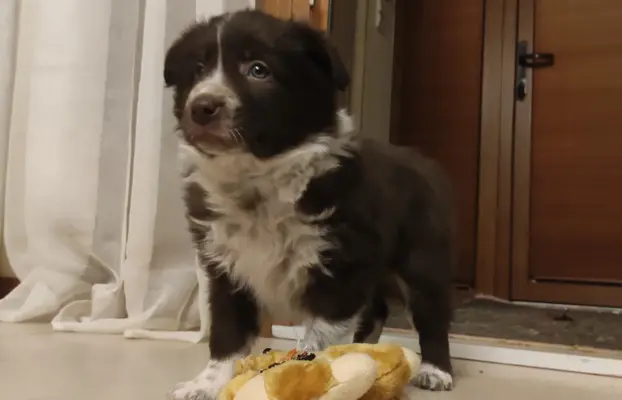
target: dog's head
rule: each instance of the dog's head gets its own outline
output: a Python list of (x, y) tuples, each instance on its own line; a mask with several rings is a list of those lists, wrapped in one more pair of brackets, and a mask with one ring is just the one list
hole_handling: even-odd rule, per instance
[(175, 111), (185, 141), (202, 152), (214, 155), (225, 152), (238, 151), (250, 152), (259, 158), (267, 158), (279, 154), (300, 144), (319, 132), (330, 131), (335, 125), (337, 106), (337, 91), (347, 88), (349, 77), (336, 51), (321, 33), (300, 22), (280, 20), (259, 11), (247, 10), (212, 18), (206, 22), (196, 23), (183, 33), (166, 54), (164, 76), (166, 84), (175, 90)]

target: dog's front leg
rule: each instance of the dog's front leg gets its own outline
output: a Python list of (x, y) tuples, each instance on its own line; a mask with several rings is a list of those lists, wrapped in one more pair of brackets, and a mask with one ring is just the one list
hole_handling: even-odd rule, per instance
[(211, 358), (205, 369), (193, 380), (179, 384), (171, 393), (170, 398), (174, 400), (212, 400), (216, 399), (221, 389), (234, 375), (235, 362), (249, 354), (250, 350), (259, 332), (259, 312), (253, 295), (245, 289), (237, 287), (231, 282), (227, 274), (208, 268), (208, 274), (210, 279), (209, 302), (211, 317), (209, 344)]

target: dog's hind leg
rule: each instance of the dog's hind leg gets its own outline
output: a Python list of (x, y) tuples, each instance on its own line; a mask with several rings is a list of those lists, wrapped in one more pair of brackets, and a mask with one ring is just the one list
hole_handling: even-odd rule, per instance
[(408, 264), (400, 272), (400, 277), (406, 291), (407, 301), (415, 327), (418, 332), (422, 359), (422, 365), (419, 373), (414, 382), (419, 388), (436, 391), (451, 390), (453, 386), (453, 380), (449, 346), (449, 331), (452, 315), (450, 274), (452, 260), (450, 248), (440, 241), (439, 245), (423, 249), (416, 249), (411, 252)]

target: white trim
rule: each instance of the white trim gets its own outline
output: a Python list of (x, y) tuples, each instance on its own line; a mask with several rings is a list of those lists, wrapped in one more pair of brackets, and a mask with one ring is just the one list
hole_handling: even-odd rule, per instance
[(349, 97), (349, 104), (354, 120), (354, 125), (358, 130), (362, 130), (362, 118), (364, 93), (365, 75), (365, 51), (367, 47), (367, 20), (368, 6), (367, 1), (359, 1), (357, 4), (355, 24), (354, 56), (353, 60), (351, 86)]
[(388, 142), (390, 131), (391, 101), (393, 70), (394, 37), (395, 19), (395, 1), (383, 2), (383, 20), (379, 29), (375, 25), (376, 0), (358, 0), (357, 5), (354, 64), (351, 84), (350, 105), (355, 118), (355, 125), (362, 135), (380, 142)]
[(608, 313), (616, 315), (622, 315), (622, 308), (610, 307), (589, 306), (579, 305), (559, 304), (541, 303), (527, 302), (515, 301), (510, 304), (535, 308), (542, 308), (560, 310), (569, 310), (584, 311), (599, 312)]
[(557, 310), (566, 310), (587, 311), (603, 313), (608, 313), (616, 315), (622, 315), (622, 308), (597, 306), (574, 305), (570, 304), (548, 303), (504, 300), (493, 296), (482, 294), (478, 294), (474, 298), (495, 302), (502, 304), (509, 304), (519, 306), (534, 308), (544, 308), (550, 310), (552, 309)]
[[(490, 340), (473, 338), (451, 337), (450, 343), (452, 358), (474, 361), (509, 365), (569, 372), (622, 378), (622, 358), (616, 358), (613, 353), (603, 352), (603, 356), (578, 354), (562, 348), (547, 349), (544, 344), (542, 350), (537, 350), (517, 345), (509, 345), (493, 345), (494, 338)], [(300, 326), (291, 326), (273, 325), (272, 330), (273, 336), (280, 339), (298, 340), (300, 337), (304, 337), (305, 328)], [(418, 352), (420, 351), (416, 336), (407, 336), (391, 332), (382, 334), (380, 341), (397, 343), (405, 347), (411, 348)]]

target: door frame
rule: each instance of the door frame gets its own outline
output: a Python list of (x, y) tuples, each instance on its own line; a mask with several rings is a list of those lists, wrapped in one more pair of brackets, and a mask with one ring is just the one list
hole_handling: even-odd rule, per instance
[[(487, 229), (488, 235), (482, 238), (488, 241), (478, 242), (478, 252), (483, 260), (477, 264), (477, 274), (482, 277), (477, 290), (504, 299), (513, 300), (512, 286), (513, 222), (513, 186), (514, 121), (515, 75), (518, 5), (518, 0), (486, 0), (487, 3), (495, 3), (497, 7), (486, 15), (487, 32), (485, 38), (496, 51), (490, 57), (489, 68), (497, 72), (490, 84), (494, 89), (489, 92), (489, 101), (498, 103), (495, 116), (499, 124), (492, 126), (487, 138), (482, 138), (482, 143), (489, 142), (488, 152), (482, 151), (482, 156), (486, 158), (491, 177), (486, 181), (480, 177), (480, 181), (494, 188), (491, 196), (496, 196), (495, 200), (480, 201), (480, 216), (486, 213), (493, 215), (489, 220), (481, 221), (480, 231)], [(485, 114), (482, 110), (483, 119)]]
[(504, 98), (507, 84), (513, 85), (513, 80), (509, 83), (505, 75), (508, 49), (506, 34), (508, 23), (507, 9), (512, 0), (485, 0), (485, 6), (481, 112), (480, 153), (476, 248), (476, 291), (505, 299), (510, 299), (510, 270), (509, 266), (510, 236), (506, 233), (511, 224), (506, 192), (511, 189), (510, 182), (504, 176), (508, 168), (505, 155), (507, 147), (507, 139), (503, 134), (503, 126), (507, 121), (508, 114), (507, 103)]
[[(514, 182), (511, 233), (512, 241), (511, 264), (511, 296), (512, 300), (577, 304), (592, 306), (622, 306), (622, 286), (602, 285), (584, 283), (535, 281), (529, 277), (529, 232), (531, 164), (530, 160), (531, 152), (532, 96), (527, 96), (524, 101), (514, 102), (514, 85), (512, 85), (512, 94), (507, 93), (504, 102), (511, 102), (515, 108), (515, 118), (511, 125), (508, 119), (502, 135), (513, 136), (513, 166), (511, 175), (506, 180)], [(534, 24), (535, 0), (510, 0), (513, 5), (511, 12), (516, 35), (510, 43), (514, 44), (519, 40), (527, 40), (530, 46), (534, 43)], [(527, 68), (527, 93), (532, 93), (532, 70)], [(514, 61), (512, 67), (503, 72), (513, 77), (515, 72)], [(513, 61), (517, 57), (514, 52)]]
[[(484, 25), (482, 53), (482, 77), (481, 100), (480, 133), (476, 221), (475, 277), (472, 289), (476, 292), (489, 294), (502, 298), (510, 298), (509, 241), (510, 237), (501, 233), (510, 228), (509, 210), (504, 189), (511, 189), (504, 177), (505, 170), (503, 149), (507, 146), (507, 139), (501, 134), (502, 126), (508, 115), (508, 111), (501, 99), (503, 91), (508, 84), (503, 73), (505, 56), (508, 50), (504, 45), (507, 41), (503, 37), (508, 18), (505, 13), (507, 0), (484, 0)], [(397, 137), (401, 116), (401, 79), (403, 68), (403, 50), (408, 23), (405, 19), (406, 14), (403, 9), (407, 0), (395, 0), (395, 16), (392, 88), (390, 102), (391, 106), (390, 119), (390, 138)]]

